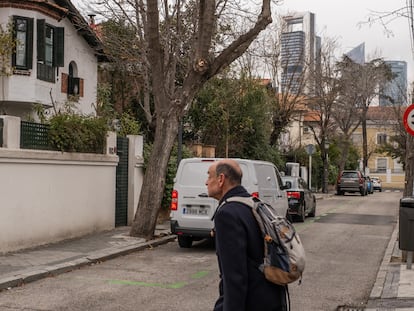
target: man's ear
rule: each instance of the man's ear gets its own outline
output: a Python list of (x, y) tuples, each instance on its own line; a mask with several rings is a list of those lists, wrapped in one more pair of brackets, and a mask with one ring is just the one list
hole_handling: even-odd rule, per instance
[(219, 180), (218, 182), (220, 187), (223, 187), (225, 180), (225, 176), (222, 172), (219, 176)]

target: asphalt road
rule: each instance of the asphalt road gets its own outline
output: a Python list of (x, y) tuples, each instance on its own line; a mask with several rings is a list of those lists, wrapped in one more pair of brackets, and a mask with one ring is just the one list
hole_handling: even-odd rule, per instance
[[(155, 248), (134, 253), (54, 277), (44, 279), (0, 293), (0, 311), (33, 310), (95, 310), (196, 311), (211, 310), (217, 296), (218, 272), (214, 247), (207, 243), (197, 243), (192, 249), (180, 249), (175, 241)], [(336, 310), (338, 306), (362, 306), (367, 301), (386, 247), (396, 222), (400, 193), (377, 193), (364, 197), (357, 195), (336, 196), (317, 202), (317, 218), (307, 218), (306, 223), (294, 223), (304, 243), (307, 254), (307, 265), (301, 286), (293, 283), (290, 287), (292, 310), (306, 311), (319, 310)]]
[(358, 194), (347, 194), (318, 202), (317, 217), (312, 220), (308, 219), (304, 224), (295, 224), (308, 253), (306, 271), (301, 285), (294, 284), (290, 286), (292, 305), (292, 310), (335, 310), (339, 306), (351, 306), (357, 308), (363, 306), (368, 299), (384, 254), (397, 219), (399, 200), (403, 193), (377, 192), (371, 195), (362, 197)]

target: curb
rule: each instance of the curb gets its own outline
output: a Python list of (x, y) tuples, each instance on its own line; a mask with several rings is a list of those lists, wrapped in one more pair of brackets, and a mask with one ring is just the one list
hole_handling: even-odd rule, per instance
[(114, 247), (97, 251), (78, 259), (69, 261), (56, 265), (35, 267), (14, 272), (14, 275), (2, 277), (0, 279), (0, 291), (20, 286), (24, 284), (39, 280), (47, 277), (54, 276), (75, 270), (85, 266), (94, 264), (142, 250), (155, 247), (169, 242), (176, 239), (176, 235), (169, 235), (133, 245), (128, 246)]
[(397, 221), (394, 229), (385, 252), (384, 256), (378, 271), (377, 274), (376, 280), (370, 294), (369, 300), (376, 300), (381, 298), (383, 292), (387, 274), (391, 260), (394, 249), (395, 244), (397, 240), (397, 236), (399, 231), (399, 226)]

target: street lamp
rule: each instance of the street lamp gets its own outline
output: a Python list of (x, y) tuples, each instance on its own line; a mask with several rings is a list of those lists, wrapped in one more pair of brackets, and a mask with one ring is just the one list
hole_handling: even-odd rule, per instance
[(324, 184), (323, 191), (324, 193), (328, 193), (328, 189), (329, 173), (329, 167), (328, 169), (329, 161), (329, 157), (328, 150), (329, 152), (329, 147), (330, 143), (329, 142), (325, 137), (324, 142), (324, 152), (325, 154), (323, 166), (324, 166)]

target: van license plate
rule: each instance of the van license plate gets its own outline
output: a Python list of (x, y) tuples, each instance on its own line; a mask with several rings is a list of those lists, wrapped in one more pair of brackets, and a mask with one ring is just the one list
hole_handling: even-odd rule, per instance
[(201, 207), (193, 206), (187, 206), (183, 211), (184, 214), (191, 215), (208, 215), (209, 208), (207, 207), (209, 206), (199, 206)]

